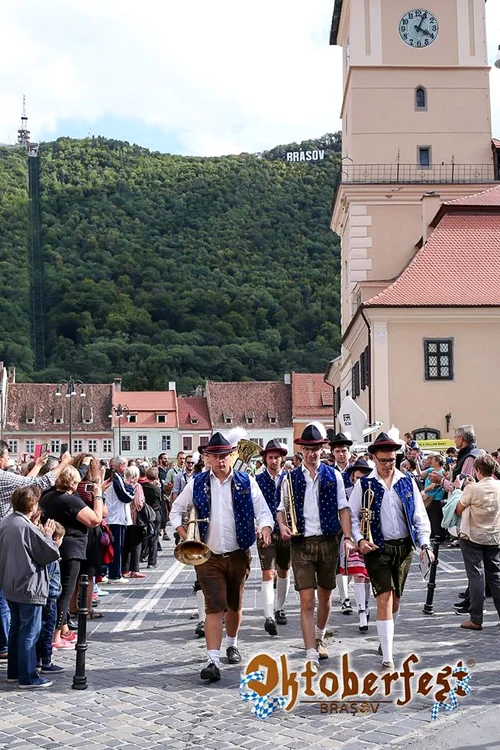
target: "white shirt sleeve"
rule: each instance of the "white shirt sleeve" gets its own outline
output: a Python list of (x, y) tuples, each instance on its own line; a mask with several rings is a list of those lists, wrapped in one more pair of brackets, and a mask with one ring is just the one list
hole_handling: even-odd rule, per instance
[(430, 545), (430, 538), (431, 528), (428, 515), (420, 492), (413, 478), (412, 482), (415, 508), (413, 521), (420, 546), (425, 544)]
[(342, 476), (338, 470), (335, 470), (335, 474), (337, 482), (337, 505), (339, 511), (345, 508), (349, 507), (349, 505), (346, 494), (344, 482)]
[[(274, 520), (272, 514), (256, 481), (253, 477), (250, 477), (250, 481), (251, 495), (256, 523), (259, 530), (260, 531), (267, 526), (274, 530)], [(183, 492), (179, 497), (182, 497)]]
[(351, 516), (352, 535), (357, 544), (363, 537), (360, 530), (360, 513), (362, 505), (362, 492), (361, 483), (358, 479), (355, 484), (349, 499), (349, 505)]
[(170, 512), (170, 521), (174, 530), (183, 525), (182, 524), (183, 514), (187, 512), (188, 508), (193, 505), (193, 490), (194, 484), (193, 482), (189, 482), (175, 500), (172, 505)]

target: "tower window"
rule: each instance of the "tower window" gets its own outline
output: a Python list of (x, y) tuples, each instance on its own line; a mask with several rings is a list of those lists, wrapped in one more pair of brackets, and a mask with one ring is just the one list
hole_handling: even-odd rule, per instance
[(420, 86), (415, 89), (415, 110), (419, 111), (423, 111), (427, 110), (427, 92), (425, 88)]
[(454, 376), (453, 369), (453, 339), (424, 339), (425, 380), (453, 380)]
[(431, 166), (431, 148), (428, 146), (423, 147), (419, 145), (418, 150), (418, 165), (423, 168), (427, 168)]

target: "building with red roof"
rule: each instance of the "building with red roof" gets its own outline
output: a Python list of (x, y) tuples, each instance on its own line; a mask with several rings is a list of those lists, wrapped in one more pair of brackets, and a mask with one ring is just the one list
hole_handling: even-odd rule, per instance
[(370, 423), (381, 421), (388, 430), (393, 424), (403, 432), (411, 431), (417, 440), (453, 437), (453, 427), (473, 423), (481, 446), (498, 447), (500, 414), (495, 376), (500, 366), (500, 353), (496, 345), (500, 332), (500, 141), (492, 138), (488, 54), (484, 0), (470, 0), (467, 19), (460, 12), (460, 3), (443, 3), (431, 11), (403, 9), (400, 0), (386, 0), (382, 3), (354, 3), (347, 0), (335, 0), (330, 42), (343, 48), (343, 59), (342, 156), (333, 202), (331, 227), (341, 238), (341, 287), (342, 355), (330, 363), (324, 379), (334, 388), (337, 408), (347, 394), (366, 412)]
[(198, 450), (200, 446), (206, 445), (209, 441), (212, 429), (211, 424), (207, 401), (206, 397), (194, 396), (190, 397), (178, 396), (178, 402), (179, 438), (180, 449), (189, 452)]
[(326, 428), (332, 426), (334, 421), (334, 391), (331, 386), (325, 382), (324, 373), (300, 373), (292, 372), (291, 378), (292, 384), (292, 412), (294, 432), (294, 439), (301, 435), (305, 426), (310, 422), (315, 421), (321, 422)]

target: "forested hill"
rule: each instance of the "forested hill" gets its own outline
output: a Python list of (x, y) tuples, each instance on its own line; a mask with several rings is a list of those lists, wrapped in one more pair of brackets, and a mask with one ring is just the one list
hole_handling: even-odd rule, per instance
[[(312, 141), (278, 147), (268, 152), (211, 158), (177, 156), (153, 152), (127, 143), (99, 138), (76, 140), (65, 138), (42, 145), (39, 152), (41, 225), (40, 229), (44, 274), (45, 369), (35, 370), (30, 338), (30, 269), (29, 204), (27, 192), (27, 156), (22, 150), (0, 149), (0, 285), (1, 323), (0, 359), (16, 365), (23, 379), (53, 381), (70, 375), (88, 382), (105, 382), (121, 374), (126, 389), (161, 389), (174, 379), (180, 392), (188, 393), (206, 378), (224, 380), (281, 378), (286, 371), (324, 371), (327, 360), (339, 352), (339, 241), (329, 229), (330, 207), (340, 148), (339, 133)], [(325, 148), (324, 161), (286, 162), (286, 151)]]

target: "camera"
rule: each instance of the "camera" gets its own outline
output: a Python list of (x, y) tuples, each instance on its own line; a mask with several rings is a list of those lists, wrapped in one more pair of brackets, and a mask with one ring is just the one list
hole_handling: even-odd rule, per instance
[(86, 483), (85, 488), (85, 492), (89, 493), (93, 493), (94, 489), (94, 485), (91, 483)]

